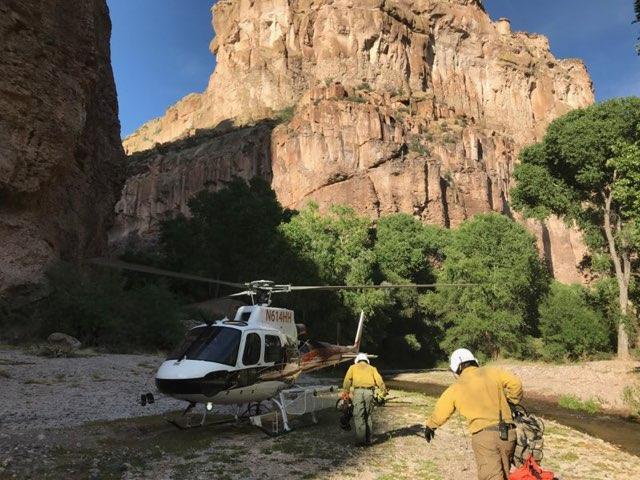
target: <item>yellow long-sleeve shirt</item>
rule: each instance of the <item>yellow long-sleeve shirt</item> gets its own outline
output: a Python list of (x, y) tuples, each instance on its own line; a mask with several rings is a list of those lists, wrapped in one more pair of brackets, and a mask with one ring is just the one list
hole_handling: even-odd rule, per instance
[(437, 402), (431, 416), (426, 420), (426, 425), (434, 429), (444, 424), (456, 410), (467, 419), (469, 431), (474, 433), (499, 423), (500, 410), (505, 422), (512, 422), (512, 416), (507, 401), (517, 405), (522, 400), (522, 382), (514, 375), (502, 369), (491, 367), (468, 367), (462, 372), (457, 381), (444, 392)]
[(351, 365), (346, 374), (344, 379), (343, 386), (344, 391), (349, 392), (351, 388), (366, 388), (377, 387), (385, 391), (385, 386), (381, 376), (376, 368), (364, 362), (360, 362), (357, 364)]

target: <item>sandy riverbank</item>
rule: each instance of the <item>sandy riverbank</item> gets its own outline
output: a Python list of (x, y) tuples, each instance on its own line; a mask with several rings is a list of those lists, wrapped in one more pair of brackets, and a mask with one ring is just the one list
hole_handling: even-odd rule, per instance
[[(552, 399), (558, 399), (564, 395), (572, 395), (584, 401), (595, 400), (606, 410), (625, 411), (626, 407), (622, 399), (624, 388), (636, 382), (640, 382), (640, 362), (608, 360), (564, 365), (559, 365), (505, 361), (496, 362), (492, 364), (508, 369), (520, 377), (523, 381), (525, 394)], [(397, 380), (444, 385), (449, 385), (455, 380), (451, 372), (443, 370), (422, 372), (400, 373), (393, 376)]]

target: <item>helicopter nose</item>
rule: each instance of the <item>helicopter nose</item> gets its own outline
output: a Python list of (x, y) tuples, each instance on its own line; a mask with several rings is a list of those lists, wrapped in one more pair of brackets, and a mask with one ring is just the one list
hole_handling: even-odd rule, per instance
[(208, 397), (211, 397), (220, 392), (229, 388), (230, 388), (232, 382), (230, 377), (229, 372), (212, 372), (204, 377), (201, 382), (201, 388), (202, 394)]
[(228, 371), (216, 371), (207, 374), (203, 377), (191, 378), (156, 378), (156, 385), (159, 391), (168, 395), (203, 395), (207, 397), (211, 397), (228, 388), (232, 383)]

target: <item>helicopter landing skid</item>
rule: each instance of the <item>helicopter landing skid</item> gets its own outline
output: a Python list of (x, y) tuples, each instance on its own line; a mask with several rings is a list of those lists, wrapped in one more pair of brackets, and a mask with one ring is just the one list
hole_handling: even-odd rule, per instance
[(260, 415), (262, 411), (262, 405), (260, 401), (256, 403), (251, 403), (246, 405), (246, 409), (240, 414), (242, 405), (237, 405), (236, 412), (233, 417), (220, 420), (211, 421), (207, 421), (207, 415), (209, 412), (206, 408), (199, 420), (194, 421), (193, 416), (187, 416), (197, 405), (191, 402), (177, 419), (164, 418), (164, 420), (181, 430), (188, 430), (205, 427), (221, 425), (239, 424), (250, 419), (251, 415)]
[(291, 418), (309, 414), (314, 424), (318, 423), (316, 412), (334, 407), (337, 399), (338, 388), (333, 386), (307, 386), (282, 390), (277, 397), (271, 399), (273, 410), (264, 414), (257, 414), (249, 417), (250, 422), (268, 435), (273, 437), (282, 435), (292, 431)]

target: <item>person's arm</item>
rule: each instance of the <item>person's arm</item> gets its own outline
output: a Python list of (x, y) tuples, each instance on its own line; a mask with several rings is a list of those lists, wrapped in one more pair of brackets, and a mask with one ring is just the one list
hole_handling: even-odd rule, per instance
[(377, 369), (377, 368), (373, 367), (374, 369), (373, 375), (374, 377), (374, 381), (377, 387), (381, 389), (382, 391), (386, 392), (386, 388), (383, 379)]
[(343, 393), (349, 393), (352, 385), (353, 383), (353, 366), (354, 365), (350, 366), (345, 376), (343, 383)]
[(501, 370), (500, 375), (500, 379), (505, 392), (506, 397), (509, 402), (515, 405), (519, 404), (522, 399), (523, 395), (523, 391), (522, 384), (521, 380), (516, 376), (510, 372), (505, 370)]
[(426, 426), (434, 430), (444, 424), (451, 416), (455, 411), (455, 393), (454, 389), (455, 385), (448, 387), (438, 400), (433, 411), (426, 421)]

